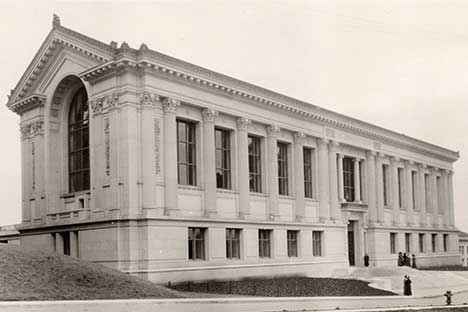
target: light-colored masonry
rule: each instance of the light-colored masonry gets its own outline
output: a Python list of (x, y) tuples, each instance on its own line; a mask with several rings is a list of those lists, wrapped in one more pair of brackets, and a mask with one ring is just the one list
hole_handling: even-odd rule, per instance
[[(459, 157), (458, 153), (266, 90), (153, 51), (143, 44), (137, 51), (126, 44), (105, 44), (66, 28), (55, 17), (53, 28), (9, 98), (8, 107), (21, 116), (22, 166), (22, 222), (19, 228), (21, 244), (40, 249), (67, 253), (161, 282), (199, 279), (299, 273), (318, 276), (345, 270), (351, 265), (362, 266), (365, 252), (370, 256), (370, 266), (395, 264), (399, 250), (414, 253), (420, 266), (459, 263), (458, 236), (454, 225), (452, 165)], [(85, 86), (89, 100), (89, 190), (69, 192), (68, 120), (71, 97), (81, 86)], [(181, 126), (188, 128), (192, 143), (182, 142)], [(220, 151), (217, 141), (222, 132), (225, 144)], [(190, 156), (182, 155), (182, 150), (191, 152)]]

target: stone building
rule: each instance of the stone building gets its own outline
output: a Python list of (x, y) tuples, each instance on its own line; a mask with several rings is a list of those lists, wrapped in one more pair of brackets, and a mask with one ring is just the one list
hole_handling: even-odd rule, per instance
[(18, 228), (22, 245), (68, 254), (161, 282), (182, 280), (299, 273), (317, 276), (363, 264), (364, 253), (369, 254), (371, 266), (395, 264), (399, 250), (414, 253), (420, 266), (459, 263), (458, 233), (454, 225), (452, 165), (459, 157), (458, 153), (258, 87), (151, 50), (144, 43), (136, 50), (124, 42), (106, 44), (64, 27), (56, 16), (51, 31), (9, 97), (7, 107), (21, 116), (22, 164), (22, 223)]

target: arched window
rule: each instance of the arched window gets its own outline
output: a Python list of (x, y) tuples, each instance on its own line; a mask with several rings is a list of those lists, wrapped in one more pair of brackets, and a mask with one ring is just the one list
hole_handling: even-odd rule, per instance
[(90, 189), (89, 149), (89, 121), (88, 100), (86, 91), (84, 87), (81, 87), (74, 95), (71, 102), (68, 119), (68, 130), (69, 172), (69, 192), (76, 192)]

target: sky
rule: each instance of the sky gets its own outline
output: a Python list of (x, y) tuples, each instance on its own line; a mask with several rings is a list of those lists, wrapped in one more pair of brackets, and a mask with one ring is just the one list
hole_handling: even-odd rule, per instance
[(19, 223), (21, 210), (21, 185), (19, 117), (5, 107), (10, 89), (14, 88), (19, 79), (50, 30), (53, 13), (58, 14), (63, 25), (104, 42), (125, 41), (132, 47), (137, 48), (144, 42), (152, 49), (304, 101), (460, 152), (461, 158), (455, 163), (454, 189), (456, 226), (462, 230), (468, 231), (467, 199), (464, 193), (468, 184), (468, 51), (468, 1), (403, 0), (346, 0), (306, 1), (286, 0), (216, 1), (212, 0), (130, 1), (0, 1), (0, 100), (0, 132), (2, 147), (0, 154), (0, 225)]

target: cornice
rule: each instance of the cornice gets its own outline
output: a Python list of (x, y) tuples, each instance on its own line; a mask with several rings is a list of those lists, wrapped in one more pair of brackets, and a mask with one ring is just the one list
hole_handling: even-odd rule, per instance
[[(246, 101), (251, 101), (271, 108), (280, 110), (300, 117), (317, 121), (326, 125), (363, 135), (377, 141), (373, 143), (381, 147), (382, 142), (404, 147), (440, 157), (450, 161), (455, 161), (459, 157), (458, 153), (446, 149), (438, 146), (399, 134), (395, 136), (391, 136), (346, 122), (311, 111), (313, 109), (322, 111), (326, 113), (328, 111), (306, 103), (309, 107), (305, 108), (294, 106), (294, 103), (288, 104), (280, 102), (276, 93), (251, 85), (253, 87), (261, 89), (263, 93), (271, 93), (272, 97), (265, 97), (245, 91), (239, 88), (240, 84), (235, 86), (222, 83), (200, 77), (186, 71), (179, 70), (169, 66), (146, 59), (134, 60), (127, 58), (123, 58), (118, 60), (113, 60), (97, 66), (80, 74), (82, 79), (92, 82), (120, 68), (130, 68), (156, 72), (183, 81), (191, 83), (220, 92), (234, 96)], [(291, 102), (301, 102), (299, 101), (288, 97)], [(354, 121), (354, 119), (344, 116), (344, 117)], [(330, 113), (339, 115), (339, 114), (332, 112)], [(287, 98), (281, 94), (281, 97)], [(373, 125), (369, 126), (379, 128)], [(390, 130), (383, 129), (387, 132)]]
[(9, 108), (14, 112), (18, 114), (21, 114), (25, 112), (35, 108), (44, 106), (46, 100), (46, 96), (42, 94), (34, 94), (24, 99), (17, 102), (11, 104)]
[(71, 49), (95, 59), (102, 64), (81, 73), (79, 77), (92, 83), (93, 81), (120, 69), (127, 69), (131, 68), (151, 72), (189, 83), (218, 92), (224, 93), (241, 100), (251, 102), (269, 109), (273, 109), (302, 118), (315, 121), (333, 129), (339, 129), (372, 139), (377, 144), (384, 143), (405, 148), (452, 162), (460, 158), (458, 153), (430, 143), (426, 142), (362, 121), (277, 93), (210, 70), (163, 54), (149, 49), (144, 43), (138, 50), (130, 48), (125, 42), (118, 49), (116, 43), (107, 44), (84, 35), (62, 26), (58, 18), (54, 17), (53, 28), (15, 89), (10, 96), (8, 104), (9, 108), (26, 96), (46, 65), (51, 56), (57, 51), (58, 45)]

